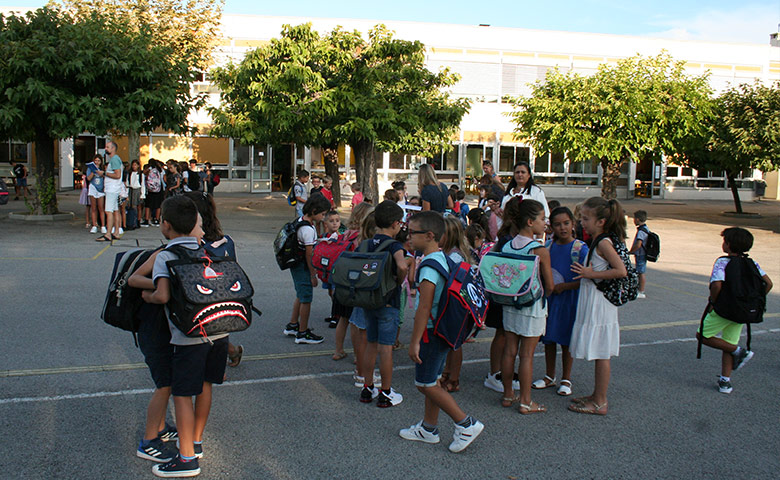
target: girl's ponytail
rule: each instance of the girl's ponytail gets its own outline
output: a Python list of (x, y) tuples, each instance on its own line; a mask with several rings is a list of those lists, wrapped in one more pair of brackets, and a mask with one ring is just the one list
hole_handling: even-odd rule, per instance
[(627, 225), (623, 208), (619, 201), (615, 199), (608, 200), (608, 213), (605, 224), (605, 231), (615, 235), (622, 240), (623, 239), (627, 238)]

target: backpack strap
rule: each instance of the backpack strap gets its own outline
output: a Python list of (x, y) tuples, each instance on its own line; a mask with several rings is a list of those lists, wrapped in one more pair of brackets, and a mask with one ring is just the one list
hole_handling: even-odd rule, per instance
[[(438, 273), (446, 280), (449, 276), (449, 271), (439, 262), (434, 259), (430, 258), (420, 263), (417, 267), (416, 274), (416, 283), (419, 285), (420, 282), (419, 277), (420, 272), (423, 267), (429, 267), (433, 269)], [(448, 267), (451, 268), (450, 262), (454, 263), (445, 255), (445, 257), (448, 261)]]
[(570, 255), (571, 259), (571, 264), (578, 263), (582, 247), (586, 244), (580, 240), (575, 239), (571, 249)]
[[(397, 240), (391, 238), (385, 240), (381, 243), (379, 245), (373, 252), (379, 252), (384, 250)], [(358, 248), (358, 252), (363, 253), (369, 253), (368, 250), (369, 243), (372, 239), (368, 239), (360, 244)]]
[(608, 238), (612, 237), (607, 233), (602, 233), (595, 238), (592, 242), (591, 245), (586, 262), (586, 265), (590, 264), (594, 252), (597, 248), (599, 244), (602, 240)]

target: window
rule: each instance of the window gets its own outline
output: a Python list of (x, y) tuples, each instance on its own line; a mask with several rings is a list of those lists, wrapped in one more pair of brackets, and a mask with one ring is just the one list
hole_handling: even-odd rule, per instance
[(28, 144), (26, 143), (11, 141), (0, 142), (0, 164), (7, 164), (12, 160), (16, 162), (25, 164), (28, 163)]
[(454, 146), (453, 148), (443, 154), (442, 171), (458, 171), (458, 147)]
[(551, 155), (548, 153), (535, 158), (534, 172), (539, 173), (557, 173), (564, 174), (565, 158), (562, 153), (554, 153)]
[(514, 164), (515, 147), (511, 146), (501, 146), (499, 152), (499, 160), (498, 165), (496, 169), (498, 171), (506, 172), (511, 171)]
[(389, 168), (392, 169), (400, 169), (398, 170), (406, 169), (405, 155), (397, 153), (390, 153), (389, 160)]

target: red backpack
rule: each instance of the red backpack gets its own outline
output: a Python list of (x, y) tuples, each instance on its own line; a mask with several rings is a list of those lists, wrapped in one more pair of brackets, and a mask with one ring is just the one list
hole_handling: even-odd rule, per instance
[(325, 240), (321, 241), (314, 247), (312, 255), (312, 263), (318, 278), (324, 282), (329, 283), (332, 268), (337, 258), (345, 251), (353, 251), (355, 248), (355, 241), (358, 239), (360, 232), (356, 231), (350, 233), (348, 237), (346, 232), (341, 235), (335, 240)]

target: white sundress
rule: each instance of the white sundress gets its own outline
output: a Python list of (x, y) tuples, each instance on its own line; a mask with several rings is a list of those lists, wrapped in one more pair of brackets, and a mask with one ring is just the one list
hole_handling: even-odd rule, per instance
[[(618, 317), (618, 307), (614, 305), (605, 298), (602, 292), (597, 289), (593, 279), (581, 279), (576, 315), (571, 338), (570, 351), (573, 358), (590, 360), (605, 359), (619, 355), (619, 349), (620, 339)], [(599, 255), (594, 245), (590, 262), (595, 271), (604, 271), (609, 269), (609, 263)]]

